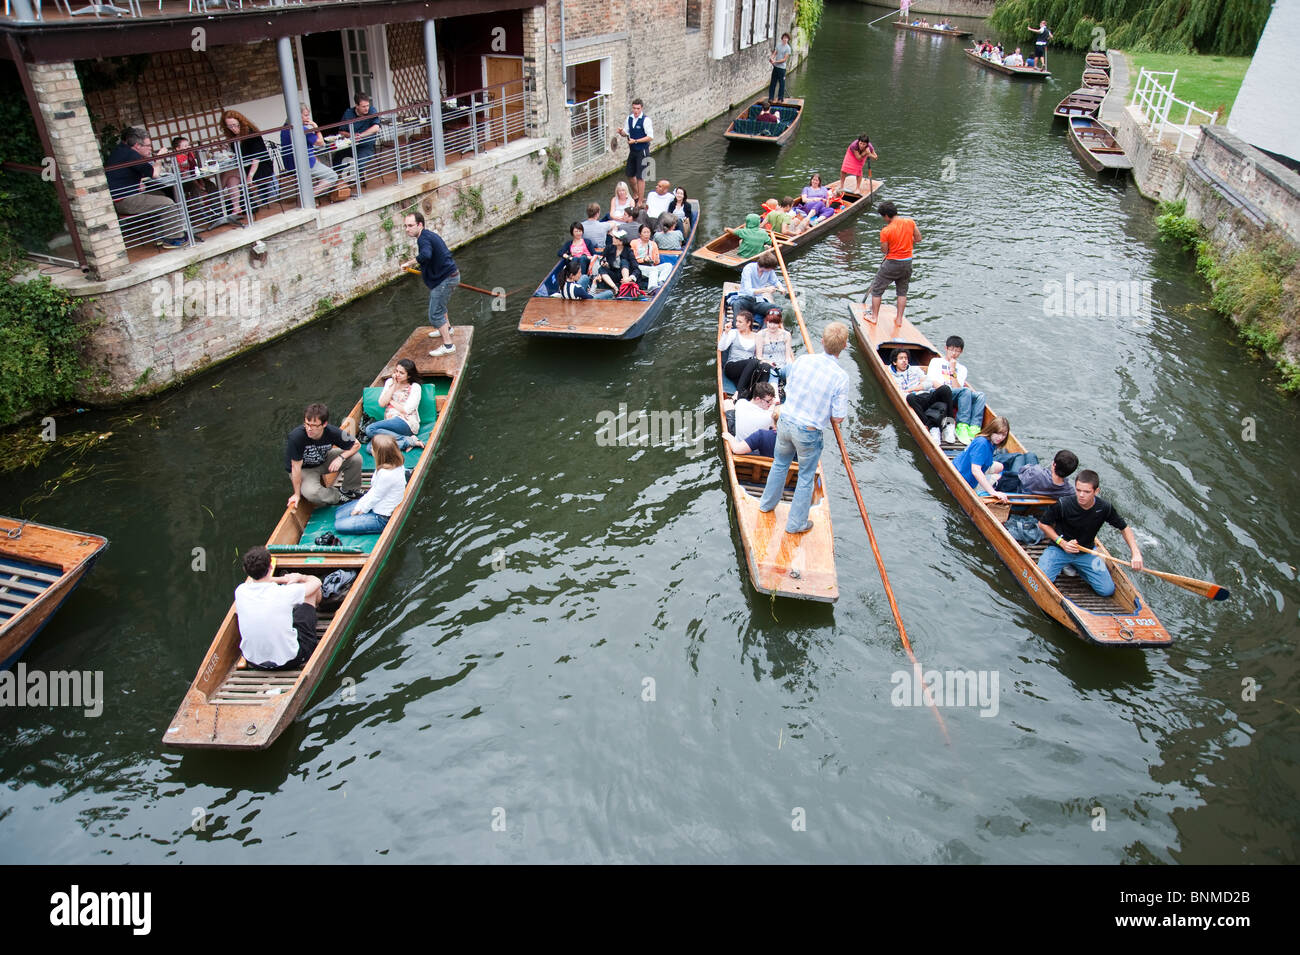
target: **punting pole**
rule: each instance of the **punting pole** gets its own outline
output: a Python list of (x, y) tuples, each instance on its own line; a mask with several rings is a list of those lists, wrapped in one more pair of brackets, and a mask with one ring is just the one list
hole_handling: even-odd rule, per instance
[(890, 17), (894, 16), (895, 12), (901, 13), (901, 8), (897, 11), (891, 10), (890, 12), (874, 20), (867, 24), (868, 27), (872, 26), (877, 23)]
[[(497, 293), (491, 290), (481, 288), (460, 281), (458, 287), (464, 288), (487, 295), (491, 295), (495, 296)], [(526, 289), (527, 285), (504, 293), (505, 297), (515, 294)], [(421, 271), (417, 268), (408, 268), (402, 270), (410, 274), (420, 275)]]
[[(864, 504), (839, 425), (832, 420), (832, 425), (862, 521), (866, 530), (893, 617), (900, 634), (902, 644), (912, 664), (918, 684), (922, 686), (926, 702), (938, 721), (946, 743), (951, 744), (944, 720), (922, 678), (922, 668), (911, 647), (867, 511)], [(794, 311), (806, 352), (812, 355), (814, 351), (780, 248), (774, 245), (774, 250), (779, 262), (789, 298)]]

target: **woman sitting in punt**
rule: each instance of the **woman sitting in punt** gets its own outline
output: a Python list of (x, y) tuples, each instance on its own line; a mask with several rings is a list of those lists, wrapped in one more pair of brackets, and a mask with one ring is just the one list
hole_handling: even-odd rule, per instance
[(758, 333), (756, 347), (756, 355), (762, 363), (760, 367), (768, 369), (768, 380), (774, 384), (778, 381), (783, 384), (787, 379), (790, 365), (794, 362), (791, 333), (783, 326), (783, 311), (779, 306), (773, 305), (767, 308), (764, 326)]
[(995, 489), (993, 483), (1003, 469), (1003, 465), (994, 460), (995, 451), (1005, 443), (1009, 436), (1009, 422), (1004, 416), (994, 416), (983, 428), (976, 437), (953, 462), (970, 487), (983, 490), (999, 501), (1007, 501), (1007, 495)]
[(595, 247), (584, 235), (583, 225), (579, 222), (573, 222), (570, 227), (570, 240), (559, 248), (557, 252), (558, 257), (566, 262), (578, 262), (581, 270), (585, 273), (590, 267), (591, 261), (596, 255)]
[(733, 320), (719, 341), (720, 360), (724, 375), (736, 385), (736, 397), (746, 399), (751, 397), (756, 375), (761, 363), (757, 358), (758, 334), (753, 328), (751, 312), (742, 308), (735, 312)]
[(589, 300), (595, 297), (590, 292), (590, 277), (584, 274), (579, 262), (575, 260), (571, 260), (565, 263), (563, 276), (560, 283), (560, 290), (555, 294), (564, 299), (571, 300)]
[(668, 263), (660, 264), (660, 249), (653, 239), (650, 225), (641, 225), (638, 231), (638, 238), (634, 239), (631, 244), (633, 255), (644, 277), (646, 290), (657, 288), (671, 271), (672, 265)]
[(383, 432), (393, 435), (400, 450), (425, 447), (418, 437), (420, 422), (418, 411), (421, 397), (421, 381), (414, 363), (409, 359), (401, 359), (396, 363), (392, 375), (385, 383), (378, 402), (384, 409), (385, 416), (383, 420), (374, 422), (366, 427), (366, 434), (372, 438)]
[(635, 210), (636, 204), (625, 182), (618, 182), (614, 196), (611, 200), (609, 208), (609, 220), (617, 222), (632, 222), (635, 218)]
[(599, 266), (595, 278), (595, 283), (600, 289), (592, 295), (596, 298), (613, 298), (622, 286), (632, 283), (643, 287), (644, 278), (633, 254), (627, 243), (627, 235), (620, 227), (610, 231), (602, 257), (598, 260)]
[(680, 186), (674, 189), (674, 198), (667, 211), (679, 220), (683, 235), (689, 234), (694, 223), (693, 215), (686, 190)]
[(335, 530), (340, 533), (361, 535), (382, 533), (392, 514), (402, 501), (406, 483), (405, 463), (396, 441), (390, 434), (376, 434), (370, 444), (370, 450), (376, 464), (369, 490), (357, 500), (345, 502), (336, 508), (334, 518)]
[(666, 213), (658, 220), (658, 229), (653, 236), (654, 241), (661, 251), (681, 251), (684, 247), (685, 237), (678, 225), (675, 217), (670, 213)]
[(822, 185), (822, 178), (819, 173), (815, 173), (810, 177), (808, 185), (801, 191), (801, 201), (795, 205), (794, 210), (806, 217), (806, 221), (810, 223), (815, 218), (824, 218), (834, 214), (835, 208), (830, 204), (831, 194), (830, 190)]

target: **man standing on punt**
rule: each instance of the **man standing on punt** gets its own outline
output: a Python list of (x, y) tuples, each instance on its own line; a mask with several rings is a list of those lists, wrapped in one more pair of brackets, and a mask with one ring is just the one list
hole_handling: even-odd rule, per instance
[(417, 239), (417, 258), (403, 265), (409, 268), (418, 263), (423, 281), (430, 290), (428, 312), (429, 323), (436, 330), (429, 333), (430, 337), (440, 336), (443, 344), (429, 353), (435, 357), (455, 352), (447, 306), (451, 293), (460, 285), (460, 275), (456, 263), (443, 239), (436, 233), (426, 228), (423, 214), (417, 211), (404, 216), (404, 227), (408, 236)]
[(848, 327), (837, 320), (827, 325), (822, 334), (823, 354), (802, 354), (791, 367), (786, 386), (786, 398), (778, 424), (774, 459), (758, 509), (766, 514), (774, 510), (783, 493), (790, 464), (797, 456), (799, 468), (797, 484), (790, 507), (786, 528), (787, 533), (800, 534), (812, 529), (813, 525), (809, 518), (817, 466), (822, 452), (824, 430), (832, 421), (838, 424), (846, 416), (848, 376), (836, 361), (848, 342)]
[(896, 286), (896, 313), (894, 326), (896, 331), (902, 326), (912, 270), (914, 243), (921, 240), (922, 236), (914, 220), (899, 216), (896, 206), (892, 201), (884, 201), (879, 208), (879, 214), (887, 221), (880, 234), (881, 248), (885, 258), (870, 288), (871, 294), (869, 320), (873, 325), (877, 321), (883, 294), (891, 283)]

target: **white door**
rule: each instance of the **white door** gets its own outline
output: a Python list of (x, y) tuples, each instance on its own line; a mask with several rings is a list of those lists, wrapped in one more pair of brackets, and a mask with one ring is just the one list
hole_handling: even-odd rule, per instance
[(348, 84), (349, 104), (355, 103), (356, 94), (363, 91), (375, 97), (375, 72), (373, 67), (368, 34), (365, 29), (344, 29), (342, 33), (346, 75)]

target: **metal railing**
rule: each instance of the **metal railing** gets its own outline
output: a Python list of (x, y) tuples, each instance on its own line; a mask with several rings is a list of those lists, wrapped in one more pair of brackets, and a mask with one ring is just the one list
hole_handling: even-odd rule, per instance
[(570, 145), (574, 169), (597, 161), (609, 152), (609, 146), (606, 138), (607, 126), (606, 118), (608, 94), (599, 93), (584, 102), (568, 104), (570, 116)]
[[(1192, 152), (1199, 137), (1199, 125), (1215, 125), (1219, 114), (1217, 110), (1212, 113), (1196, 107), (1193, 102), (1182, 101), (1172, 94), (1178, 71), (1168, 72), (1152, 71), (1142, 68), (1129, 104), (1141, 107), (1148, 130), (1156, 134), (1158, 140), (1163, 142), (1167, 136), (1174, 141), (1175, 153), (1182, 153), (1186, 144), (1188, 153)], [(1182, 124), (1169, 120), (1169, 115), (1177, 107), (1187, 107)], [(1168, 77), (1168, 86), (1164, 84), (1160, 77)], [(1198, 117), (1206, 117), (1202, 123)]]

